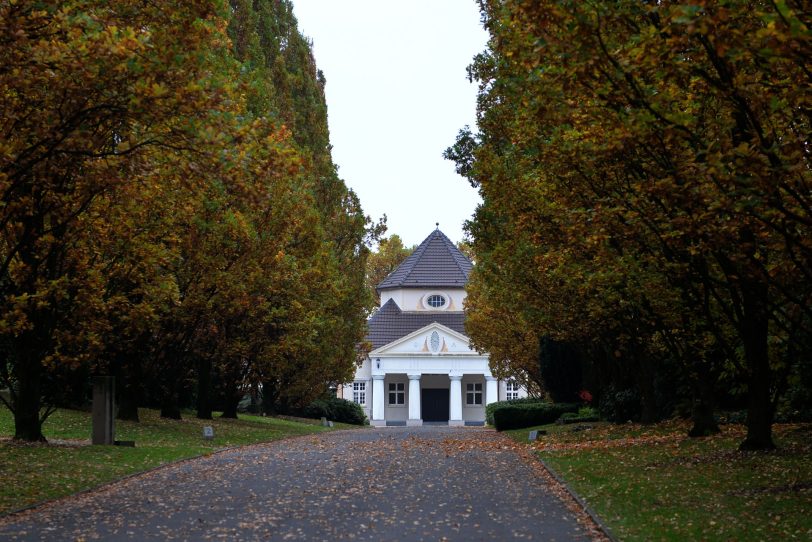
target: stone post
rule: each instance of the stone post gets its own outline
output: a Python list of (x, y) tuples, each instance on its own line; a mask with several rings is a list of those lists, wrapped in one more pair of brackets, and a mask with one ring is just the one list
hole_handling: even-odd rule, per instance
[(108, 376), (92, 377), (93, 389), (92, 416), (92, 444), (97, 445), (113, 445), (115, 440), (114, 429), (115, 408), (114, 387), (115, 378)]

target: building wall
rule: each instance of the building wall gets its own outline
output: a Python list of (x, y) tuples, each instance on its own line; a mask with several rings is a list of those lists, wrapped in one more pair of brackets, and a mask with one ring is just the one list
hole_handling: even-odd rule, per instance
[[(462, 411), (462, 416), (464, 421), (481, 421), (485, 420), (485, 407), (487, 400), (486, 390), (487, 386), (483, 375), (463, 375), (462, 382), (462, 400), (463, 404)], [(467, 384), (474, 384), (479, 383), (482, 387), (482, 405), (467, 405)]]
[[(403, 311), (434, 311), (438, 310), (457, 311), (463, 311), (463, 302), (467, 294), (464, 289), (444, 288), (427, 289), (409, 288), (390, 290), (381, 292), (381, 306), (386, 303), (389, 299), (393, 299)], [(428, 296), (433, 294), (440, 294), (446, 297), (449, 301), (445, 307), (441, 309), (432, 308), (425, 306), (425, 301)]]
[[(507, 380), (500, 380), (498, 384), (498, 391), (499, 401), (503, 401), (507, 400)], [(527, 390), (523, 387), (520, 387), (518, 394), (519, 398), (524, 398), (528, 396)]]
[[(462, 388), (462, 417), (465, 422), (478, 422), (485, 419), (485, 407), (488, 400), (487, 393), (487, 384), (483, 374), (464, 374), (461, 382)], [(409, 394), (409, 380), (407, 374), (387, 374), (384, 381), (385, 407), (385, 419), (390, 422), (405, 422), (408, 418)], [(448, 389), (450, 385), (449, 376), (442, 374), (424, 374), (421, 378), (421, 388), (439, 388)], [(371, 420), (372, 416), (372, 380), (367, 366), (367, 377), (363, 376), (363, 366), (357, 374), (355, 382), (364, 382), (366, 386), (366, 404), (362, 406), (367, 417)], [(389, 391), (389, 383), (404, 383), (404, 405), (389, 405), (388, 397)], [(474, 384), (478, 383), (482, 385), (483, 405), (467, 405), (467, 387), (469, 383)], [(351, 382), (339, 388), (341, 394), (348, 400), (353, 400), (353, 383)], [(498, 384), (498, 401), (506, 401), (506, 381), (500, 380)], [(527, 393), (524, 388), (520, 388), (518, 397), (526, 397)]]
[[(462, 417), (464, 421), (479, 422), (485, 419), (485, 406), (488, 401), (486, 375), (490, 375), (488, 357), (469, 349), (466, 338), (435, 324), (413, 335), (407, 340), (403, 339), (376, 351), (372, 358), (367, 358), (357, 370), (354, 381), (365, 383), (366, 403), (362, 406), (368, 418), (372, 420), (373, 390), (373, 374), (385, 374), (384, 387), (384, 416), (387, 421), (404, 422), (408, 419), (409, 400), (408, 395), (409, 381), (407, 373), (421, 373), (421, 388), (439, 388), (448, 389), (450, 385), (449, 374), (462, 374)], [(389, 383), (403, 383), (405, 401), (403, 405), (388, 405)], [(466, 405), (467, 386), (478, 382), (482, 387), (483, 405)], [(439, 332), (443, 345), (442, 352), (429, 352), (424, 348), (427, 337), (433, 332), (432, 327)], [(497, 397), (492, 400), (506, 400), (506, 381), (498, 381), (497, 386)], [(347, 400), (353, 400), (353, 381), (341, 387), (341, 393)], [(526, 390), (519, 391), (519, 397), (527, 396)], [(428, 295), (433, 291), (425, 290), (421, 294)], [(412, 300), (419, 298), (418, 291)]]
[[(361, 405), (367, 417), (371, 419), (372, 399), (371, 360), (365, 359), (360, 367), (356, 371), (354, 382), (366, 382), (366, 405)], [(354, 397), (353, 392), (353, 382), (349, 382), (339, 388), (341, 391), (341, 396), (346, 399), (352, 401)]]
[[(408, 418), (409, 392), (408, 394), (409, 385), (409, 381), (406, 374), (391, 374), (386, 376), (384, 383), (385, 405), (385, 420), (392, 421), (405, 422)], [(390, 406), (388, 401), (389, 387), (389, 383), (400, 383), (404, 384), (404, 397), (405, 401), (403, 405)]]

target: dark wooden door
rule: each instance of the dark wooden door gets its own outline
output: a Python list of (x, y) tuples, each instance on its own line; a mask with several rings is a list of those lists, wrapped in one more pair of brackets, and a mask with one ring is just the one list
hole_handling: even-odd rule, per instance
[(422, 421), (426, 422), (449, 421), (449, 388), (439, 389), (423, 388), (421, 392)]

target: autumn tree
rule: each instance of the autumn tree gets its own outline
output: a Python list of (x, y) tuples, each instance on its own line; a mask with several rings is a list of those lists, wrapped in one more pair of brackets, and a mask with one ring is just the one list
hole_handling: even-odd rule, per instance
[[(88, 221), (100, 197), (115, 198), (124, 184), (138, 182), (139, 172), (134, 169), (140, 156), (154, 148), (184, 150), (194, 139), (194, 120), (224, 106), (206, 65), (208, 52), (225, 46), (223, 18), (216, 2), (165, 2), (159, 5), (127, 1), (105, 2), (78, 1), (74, 2), (17, 2), (0, 5), (3, 41), (0, 65), (0, 94), (3, 98), (2, 143), (0, 150), (0, 192), (3, 203), (0, 214), (3, 242), (0, 252), (0, 273), (2, 277), (0, 333), (4, 347), (4, 379), (10, 390), (17, 439), (42, 440), (40, 403), (44, 370), (50, 365), (82, 361), (93, 349), (67, 347), (65, 342), (80, 340), (91, 347), (101, 339), (90, 318), (77, 336), (60, 333), (78, 322), (79, 311), (105, 303), (101, 261), (93, 254), (74, 249), (103, 224)], [(79, 357), (62, 355), (68, 351), (79, 352)]]
[[(354, 367), (356, 345), (363, 339), (366, 309), (371, 302), (363, 285), (367, 247), (382, 231), (381, 225), (374, 225), (363, 213), (358, 198), (338, 176), (331, 158), (324, 92), (325, 77), (317, 69), (309, 42), (300, 34), (290, 1), (241, 2), (231, 1), (232, 15), (228, 30), (234, 44), (234, 56), (241, 64), (246, 84), (247, 114), (286, 131), (285, 145), (293, 164), (286, 190), (277, 193), (263, 219), (274, 216), (275, 230), (261, 234), (252, 259), (264, 262), (267, 279), (253, 297), (264, 310), (246, 322), (254, 338), (249, 356), (244, 356), (241, 367), (253, 366), (246, 374), (262, 381), (266, 401), (272, 409), (309, 401), (333, 383), (350, 379)], [(280, 199), (296, 199), (298, 203), (283, 204)], [(267, 254), (280, 256), (268, 260)]]
[(366, 286), (368, 290), (374, 297), (376, 308), (380, 303), (380, 297), (376, 289), (379, 284), (391, 273), (413, 252), (416, 247), (407, 248), (403, 244), (402, 240), (399, 235), (394, 234), (388, 237), (379, 240), (377, 250), (370, 253), (367, 261), (366, 278)]
[[(481, 2), (485, 23), (491, 34), (490, 49), (476, 58), (471, 70), (480, 83), (478, 136), (465, 131), (447, 154), (482, 192), (484, 201), (470, 228), (483, 282), (494, 269), (508, 278), (501, 283), (526, 295), (525, 319), (539, 334), (575, 341), (601, 340), (624, 361), (656, 374), (656, 360), (676, 355), (688, 382), (698, 383), (728, 372), (746, 387), (749, 399), (746, 449), (772, 448), (771, 426), (775, 405), (809, 329), (810, 264), (808, 131), (809, 13), (803, 3), (682, 3), (516, 2)], [(479, 305), (500, 304), (500, 296), (488, 296)], [(505, 238), (524, 250), (505, 250)]]

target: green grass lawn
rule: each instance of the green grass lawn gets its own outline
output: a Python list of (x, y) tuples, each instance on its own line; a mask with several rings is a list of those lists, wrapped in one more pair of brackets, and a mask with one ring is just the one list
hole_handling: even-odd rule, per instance
[[(672, 421), (652, 426), (593, 423), (591, 429), (573, 431), (574, 426), (549, 425), (537, 428), (549, 431), (532, 445), (542, 459), (580, 495), (608, 526), (615, 536), (624, 541), (674, 541), (697, 540), (717, 541), (812, 540), (812, 425), (777, 425), (774, 429), (778, 450), (773, 452), (739, 452), (736, 447), (745, 435), (743, 426), (726, 425), (719, 436), (697, 439), (685, 438), (688, 426), (683, 422)], [(508, 432), (517, 440), (527, 442), (529, 428)]]
[[(140, 409), (141, 423), (116, 421), (116, 440), (134, 440), (137, 447), (99, 446), (87, 445), (91, 429), (90, 413), (68, 410), (58, 410), (44, 423), (43, 432), (52, 442), (48, 444), (27, 444), (11, 440), (14, 433), (12, 414), (4, 407), (0, 406), (0, 494), (0, 514), (35, 503), (73, 493), (172, 461), (202, 455), (227, 447), (270, 441), (292, 436), (316, 433), (331, 430), (317, 425), (282, 419), (243, 415), (237, 420), (216, 419), (201, 420), (191, 417), (178, 421), (161, 419), (155, 410)], [(215, 439), (209, 442), (202, 440), (203, 426), (213, 426)], [(348, 428), (356, 426), (336, 424), (336, 428)]]

